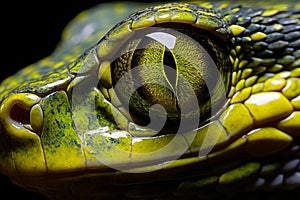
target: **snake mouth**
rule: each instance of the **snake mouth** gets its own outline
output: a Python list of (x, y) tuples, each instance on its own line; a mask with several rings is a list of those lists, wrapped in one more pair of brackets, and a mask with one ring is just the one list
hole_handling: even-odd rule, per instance
[(40, 97), (34, 94), (28, 93), (21, 93), (10, 96), (2, 102), (0, 109), (0, 118), (1, 122), (6, 130), (8, 134), (13, 135), (16, 137), (24, 137), (24, 131), (27, 132), (29, 131), (34, 133), (40, 135), (43, 127), (43, 112), (41, 107), (39, 103), (41, 99)]

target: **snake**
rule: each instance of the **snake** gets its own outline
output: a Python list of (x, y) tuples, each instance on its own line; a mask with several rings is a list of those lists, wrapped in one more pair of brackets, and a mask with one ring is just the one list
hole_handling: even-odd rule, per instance
[(39, 193), (49, 199), (228, 199), (234, 198), (277, 199), (281, 193), (284, 198), (298, 199), (300, 184), (300, 4), (296, 2), (200, 1), (169, 2), (155, 3), (122, 2), (104, 3), (81, 12), (68, 24), (62, 33), (61, 41), (49, 56), (26, 67), (2, 81), (0, 88), (0, 172), (8, 178), (17, 186), (33, 193)]

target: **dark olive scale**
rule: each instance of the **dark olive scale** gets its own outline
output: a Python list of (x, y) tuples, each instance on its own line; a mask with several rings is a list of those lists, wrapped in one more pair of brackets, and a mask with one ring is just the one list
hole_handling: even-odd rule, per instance
[(300, 58), (300, 49), (298, 50), (297, 50), (293, 52), (293, 56), (296, 58)]
[(278, 20), (276, 17), (271, 17), (269, 18), (263, 18), (261, 21), (261, 23), (268, 25), (269, 24), (273, 24), (279, 21)]
[(285, 34), (296, 31), (300, 31), (300, 25), (295, 25), (297, 24), (293, 25), (289, 25), (285, 26), (284, 27), (282, 31), (282, 33), (286, 33)]
[[(266, 10), (263, 8), (259, 8), (255, 9), (246, 9), (249, 11), (245, 13), (245, 15), (250, 17), (251, 18), (257, 17), (257, 16), (261, 17), (262, 13)], [(243, 14), (242, 11), (243, 13), (243, 9), (241, 9), (240, 13)]]
[(270, 67), (272, 66), (276, 63), (276, 59), (274, 58), (271, 58), (267, 59), (263, 59), (261, 63), (262, 64), (265, 66)]
[(284, 34), (282, 33), (275, 32), (277, 33), (272, 33), (268, 34), (266, 39), (265, 40), (266, 42), (271, 43), (278, 40), (283, 38), (284, 36)]
[(251, 18), (249, 17), (243, 17), (242, 19), (237, 22), (237, 24), (243, 26), (243, 27), (249, 24), (250, 22), (251, 24)]
[(256, 54), (262, 58), (271, 58), (274, 54), (274, 52), (272, 50), (268, 49), (265, 50), (260, 52), (261, 51), (256, 52)]
[(264, 17), (260, 16), (255, 16), (257, 17), (253, 17), (251, 20), (251, 23), (258, 23), (256, 24), (261, 23), (266, 21)]
[(280, 24), (285, 25), (295, 24), (300, 21), (298, 20), (300, 19), (294, 19), (286, 18), (282, 18), (284, 19), (276, 20), (276, 22), (277, 20)]
[[(285, 49), (282, 53), (282, 55), (292, 55), (295, 56), (293, 55), (294, 49), (295, 48), (290, 47), (289, 47), (285, 48)], [(296, 56), (295, 58), (297, 58)]]
[(293, 41), (300, 38), (300, 31), (296, 31), (286, 34), (284, 34), (284, 40), (287, 41)]
[(295, 49), (291, 47), (287, 47), (287, 49), (286, 47), (280, 55), (280, 57), (288, 55), (292, 55), (293, 57), (298, 58), (293, 55), (294, 50)]
[(260, 42), (256, 42), (253, 46), (253, 50), (258, 51), (265, 50), (268, 46), (269, 44), (265, 42), (261, 41)]
[(295, 60), (295, 57), (290, 55), (285, 55), (287, 56), (282, 57), (278, 59), (277, 58), (277, 63), (281, 64), (285, 66), (292, 64)]
[(300, 46), (300, 39), (295, 40), (297, 41), (293, 41), (289, 43), (289, 46), (295, 48), (299, 48)]
[(245, 30), (249, 31), (249, 34), (253, 34), (252, 33), (260, 31), (262, 28), (262, 26), (258, 24), (250, 24), (250, 26), (247, 26), (249, 27)]
[[(274, 32), (277, 33), (277, 31), (278, 31), (276, 26), (272, 25), (270, 26), (266, 26), (264, 32), (265, 33), (268, 35), (274, 33)], [(284, 33), (283, 31), (282, 33)]]
[(247, 37), (242, 37), (240, 41), (245, 45), (245, 48), (247, 44), (251, 44), (252, 42), (251, 38)]
[(289, 45), (289, 42), (285, 41), (276, 41), (272, 43), (271, 42), (268, 46), (268, 49), (273, 51), (277, 51), (281, 50)]

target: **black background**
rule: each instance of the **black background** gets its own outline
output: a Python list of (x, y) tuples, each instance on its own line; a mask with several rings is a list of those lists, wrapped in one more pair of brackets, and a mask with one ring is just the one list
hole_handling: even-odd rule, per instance
[[(53, 51), (60, 39), (62, 31), (66, 24), (80, 12), (105, 1), (95, 0), (61, 0), (39, 1), (25, 0), (13, 1), (8, 1), (2, 2), (0, 9), (0, 33), (1, 48), (0, 55), (0, 75), (1, 73), (0, 81), (1, 81), (8, 76), (13, 74), (20, 69), (25, 67), (47, 56)], [(0, 174), (0, 200), (8, 199), (25, 198), (27, 197), (32, 199), (45, 199), (44, 197), (27, 192), (11, 184), (8, 178)]]
[(66, 0), (36, 1), (23, 1), (7, 1), (5, 5), (1, 5), (1, 75), (1, 80), (7, 76), (12, 74), (18, 70), (45, 57), (51, 53), (60, 39), (60, 35), (65, 25), (79, 12), (96, 4), (101, 1), (92, 0), (70, 1)]
[(24, 1), (20, 0), (18, 1), (6, 1), (6, 3), (1, 5), (0, 11), (1, 51), (0, 63), (1, 71), (1, 81), (9, 75), (11, 75), (20, 69), (45, 57), (52, 52), (59, 41), (63, 29), (69, 21), (82, 11), (105, 1), (95, 0), (62, 0), (40, 1)]

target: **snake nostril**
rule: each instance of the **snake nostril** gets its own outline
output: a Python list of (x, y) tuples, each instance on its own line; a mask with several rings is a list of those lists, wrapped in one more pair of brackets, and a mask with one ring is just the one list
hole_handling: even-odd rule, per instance
[(16, 104), (11, 108), (10, 115), (11, 119), (14, 121), (23, 125), (30, 124), (30, 110), (26, 108), (21, 104)]
[(5, 99), (1, 102), (0, 109), (0, 122), (3, 126), (8, 134), (21, 139), (27, 138), (31, 138), (31, 134), (34, 133), (39, 134), (43, 126), (43, 113), (42, 109), (39, 104), (41, 98), (35, 94), (27, 93), (18, 93), (10, 96)]

